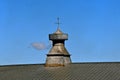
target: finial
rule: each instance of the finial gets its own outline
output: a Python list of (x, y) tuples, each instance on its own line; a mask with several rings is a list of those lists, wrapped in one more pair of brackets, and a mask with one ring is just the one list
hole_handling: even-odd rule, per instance
[(58, 16), (56, 24), (58, 25), (57, 29), (59, 29), (61, 22), (60, 24), (59, 18)]

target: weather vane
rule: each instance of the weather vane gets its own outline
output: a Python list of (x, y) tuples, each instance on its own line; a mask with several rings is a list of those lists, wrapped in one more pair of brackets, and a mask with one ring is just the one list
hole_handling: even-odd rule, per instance
[(56, 24), (59, 26), (57, 28), (59, 29), (61, 22), (60, 24), (59, 18), (58, 16)]

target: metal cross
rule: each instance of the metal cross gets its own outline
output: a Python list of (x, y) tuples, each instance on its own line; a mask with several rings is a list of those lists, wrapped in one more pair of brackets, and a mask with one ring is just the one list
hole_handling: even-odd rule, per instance
[(59, 18), (58, 16), (56, 24), (58, 25), (58, 29), (59, 28), (61, 23), (60, 24)]

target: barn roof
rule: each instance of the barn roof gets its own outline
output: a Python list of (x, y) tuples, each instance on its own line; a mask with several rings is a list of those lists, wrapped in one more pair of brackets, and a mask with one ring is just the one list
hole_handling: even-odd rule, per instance
[(63, 67), (44, 67), (44, 64), (34, 64), (18, 65), (14, 65), (0, 66), (0, 80), (120, 80), (120, 62), (100, 62), (96, 63), (73, 63)]

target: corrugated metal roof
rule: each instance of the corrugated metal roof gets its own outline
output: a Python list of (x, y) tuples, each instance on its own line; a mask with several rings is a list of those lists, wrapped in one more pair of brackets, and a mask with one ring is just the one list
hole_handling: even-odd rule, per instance
[(81, 63), (75, 64), (75, 63), (68, 65), (64, 67), (43, 67), (45, 66), (40, 64), (30, 65), (18, 65), (4, 66), (0, 66), (0, 80), (120, 80), (120, 64), (119, 62), (117, 63)]

